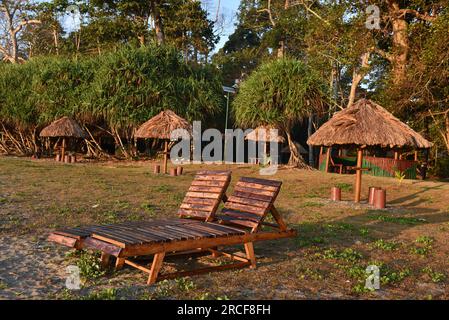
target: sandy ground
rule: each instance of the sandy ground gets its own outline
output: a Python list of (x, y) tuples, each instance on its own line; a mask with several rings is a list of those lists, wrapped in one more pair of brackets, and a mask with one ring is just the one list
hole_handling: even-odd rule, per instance
[[(173, 217), (194, 174), (201, 167), (186, 167), (184, 177), (153, 176), (149, 163), (121, 163), (60, 165), (45, 161), (0, 157), (0, 299), (174, 299), (178, 298), (197, 299), (233, 298), (252, 299), (449, 299), (449, 183), (441, 181), (398, 181), (392, 179), (363, 176), (363, 191), (370, 185), (380, 185), (387, 188), (388, 210), (376, 211), (364, 203), (355, 204), (351, 201), (353, 176), (347, 175), (325, 174), (320, 172), (282, 169), (273, 178), (285, 182), (276, 203), (279, 210), (290, 226), (298, 230), (298, 238), (256, 243), (255, 247), (259, 268), (214, 273), (184, 280), (173, 280), (150, 287), (145, 286), (146, 275), (129, 267), (117, 272), (109, 271), (99, 278), (83, 280), (81, 291), (65, 290), (66, 267), (77, 263), (78, 257), (68, 256), (69, 249), (46, 241), (46, 237), (51, 230), (65, 226), (133, 220)], [(355, 289), (361, 280), (353, 275), (374, 261), (384, 263), (388, 271), (388, 282), (375, 292), (360, 292)], [(198, 264), (213, 264), (207, 256), (194, 259), (167, 261), (163, 271), (172, 271), (182, 267), (192, 267)], [(240, 175), (257, 176), (257, 168), (249, 166), (223, 166), (217, 168), (233, 170), (233, 185)], [(329, 188), (335, 184), (343, 187), (343, 201), (339, 203), (329, 202)], [(350, 257), (328, 253), (331, 249), (337, 252), (350, 252)], [(402, 272), (407, 274), (402, 278), (397, 276)], [(383, 244), (394, 245), (392, 250)], [(361, 200), (366, 201), (365, 191)], [(424, 272), (427, 267), (432, 273)]]

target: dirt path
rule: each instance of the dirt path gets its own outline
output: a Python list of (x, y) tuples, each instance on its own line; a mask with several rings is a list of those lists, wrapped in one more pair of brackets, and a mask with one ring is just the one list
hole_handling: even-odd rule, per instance
[(60, 290), (64, 286), (65, 280), (65, 268), (63, 267), (64, 255), (64, 249), (54, 246), (43, 239), (37, 239), (26, 236), (18, 237), (0, 237), (0, 252), (2, 253), (0, 257), (0, 299), (44, 299)]

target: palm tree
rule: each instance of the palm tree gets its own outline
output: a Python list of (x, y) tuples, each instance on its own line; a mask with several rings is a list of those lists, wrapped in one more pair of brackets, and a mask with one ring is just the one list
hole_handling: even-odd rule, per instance
[(294, 125), (311, 114), (322, 110), (326, 102), (326, 84), (317, 74), (301, 61), (288, 58), (281, 58), (262, 65), (247, 78), (242, 84), (233, 105), (234, 118), (239, 126), (254, 127), (261, 125), (272, 125), (281, 129), (286, 135), (290, 151), (289, 165), (304, 168), (308, 167), (302, 158), (292, 138), (292, 129)]

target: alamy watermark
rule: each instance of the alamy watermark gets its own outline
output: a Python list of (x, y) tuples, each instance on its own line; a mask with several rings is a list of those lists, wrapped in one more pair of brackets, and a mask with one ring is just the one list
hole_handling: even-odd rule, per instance
[(380, 270), (378, 266), (374, 265), (371, 265), (366, 268), (366, 274), (368, 274), (368, 276), (366, 279), (365, 284), (365, 288), (370, 290), (372, 291), (381, 289), (380, 288)]
[[(185, 129), (177, 129), (171, 132), (171, 141), (179, 141), (171, 148), (170, 155), (171, 163), (178, 164), (203, 163), (215, 164), (244, 163), (246, 154), (248, 159), (257, 159), (259, 163), (263, 164), (259, 171), (260, 175), (274, 175), (277, 171), (279, 158), (278, 133), (278, 129), (258, 129), (257, 141), (248, 139), (245, 145), (245, 138), (253, 129), (244, 130), (240, 129), (226, 129), (223, 140), (223, 134), (217, 129), (212, 128), (201, 132), (201, 121), (193, 121), (193, 129), (191, 133)], [(203, 142), (208, 143), (203, 148)]]

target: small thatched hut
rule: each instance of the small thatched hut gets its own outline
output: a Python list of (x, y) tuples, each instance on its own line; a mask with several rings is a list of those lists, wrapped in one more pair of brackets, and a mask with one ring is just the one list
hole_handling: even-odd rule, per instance
[(272, 129), (276, 129), (276, 128), (269, 126), (260, 126), (253, 130), (245, 136), (245, 140), (257, 141), (274, 142), (282, 143), (285, 141), (284, 137), (283, 137), (279, 135), (272, 135), (270, 130)]
[(61, 153), (62, 159), (64, 158), (66, 146), (66, 138), (72, 138), (83, 139), (87, 138), (87, 134), (76, 121), (71, 118), (65, 116), (53, 122), (42, 130), (39, 135), (42, 137), (55, 137), (62, 138), (62, 142)]
[[(282, 143), (286, 140), (280, 135), (276, 135), (272, 134), (271, 130), (276, 128), (272, 126), (267, 125), (263, 125), (256, 128), (250, 132), (245, 136), (245, 140), (253, 141), (261, 143), (265, 143), (265, 154), (269, 154), (269, 148), (268, 143)], [(248, 159), (252, 163), (259, 163), (259, 157), (254, 159)]]
[[(315, 146), (328, 147), (326, 158), (326, 172), (328, 170), (331, 159), (331, 147), (336, 146), (343, 148), (357, 148), (357, 158), (354, 169), (357, 174), (355, 193), (355, 202), (360, 201), (361, 176), (362, 171), (367, 169), (362, 167), (363, 150), (369, 147), (389, 148), (394, 150), (394, 159), (374, 158), (370, 160), (377, 166), (383, 166), (387, 165), (390, 169), (401, 167), (399, 156), (399, 150), (407, 149), (425, 149), (430, 148), (432, 144), (381, 106), (367, 99), (361, 99), (348, 108), (336, 113), (329, 121), (324, 124), (308, 139), (307, 144)], [(417, 153), (415, 153), (415, 162), (417, 159)]]
[(191, 126), (188, 121), (183, 118), (178, 116), (177, 114), (170, 110), (166, 110), (161, 112), (140, 126), (136, 132), (135, 135), (136, 138), (148, 139), (152, 138), (161, 139), (165, 139), (164, 146), (164, 161), (163, 172), (167, 174), (168, 148), (168, 142), (171, 137), (171, 132), (177, 129), (185, 129), (191, 132)]

